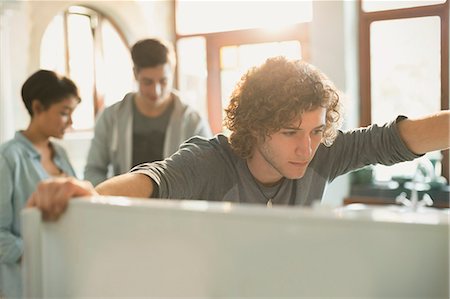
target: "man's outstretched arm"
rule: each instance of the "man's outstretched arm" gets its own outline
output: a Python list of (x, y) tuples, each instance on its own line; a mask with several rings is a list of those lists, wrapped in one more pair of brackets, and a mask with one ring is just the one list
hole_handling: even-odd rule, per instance
[(438, 113), (414, 119), (406, 119), (398, 123), (400, 135), (407, 146), (411, 151), (417, 154), (424, 154), (428, 152), (450, 148), (450, 110), (445, 110)]

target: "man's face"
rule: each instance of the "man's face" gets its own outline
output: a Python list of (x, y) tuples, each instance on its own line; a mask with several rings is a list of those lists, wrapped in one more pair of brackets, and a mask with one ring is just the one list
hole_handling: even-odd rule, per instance
[(146, 104), (151, 105), (158, 105), (165, 101), (169, 99), (172, 88), (173, 78), (173, 74), (172, 69), (169, 63), (168, 63), (154, 67), (142, 68), (138, 70), (135, 70), (135, 78), (138, 83), (139, 94)]
[(294, 121), (287, 127), (280, 130), (272, 134), (263, 140), (260, 140), (254, 150), (252, 158), (248, 162), (249, 168), (256, 179), (262, 183), (269, 184), (277, 182), (283, 177), (290, 179), (298, 179), (303, 177), (310, 162), (313, 158), (317, 149), (321, 142), (325, 125), (326, 110), (323, 108), (318, 108), (312, 111), (304, 113), (301, 118)]

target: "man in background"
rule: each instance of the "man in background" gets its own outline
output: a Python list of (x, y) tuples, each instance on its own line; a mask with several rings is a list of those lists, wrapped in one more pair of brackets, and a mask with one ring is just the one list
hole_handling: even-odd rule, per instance
[(168, 157), (177, 151), (181, 143), (193, 136), (211, 137), (212, 134), (208, 123), (200, 116), (198, 112), (181, 101), (172, 86), (176, 61), (172, 45), (159, 39), (143, 39), (134, 44), (131, 49), (131, 54), (134, 65), (133, 69), (138, 88), (137, 92), (128, 93), (123, 100), (105, 109), (100, 115), (95, 126), (95, 134), (90, 146), (84, 174), (85, 179), (96, 185), (108, 178), (108, 174), (117, 175), (127, 172), (134, 166), (146, 162), (158, 161)]

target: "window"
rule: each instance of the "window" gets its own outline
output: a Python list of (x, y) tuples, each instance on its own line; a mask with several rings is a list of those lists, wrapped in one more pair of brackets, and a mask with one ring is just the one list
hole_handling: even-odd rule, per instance
[(89, 8), (78, 6), (72, 6), (65, 11), (54, 17), (44, 33), (41, 45), (41, 68), (53, 70), (70, 77), (76, 83), (79, 88), (82, 101), (75, 111), (73, 117), (73, 129), (77, 131), (91, 131), (94, 126), (96, 113), (102, 109), (122, 99), (124, 94), (134, 88), (134, 84), (131, 59), (128, 48), (121, 34), (113, 24), (101, 14)]
[[(399, 114), (404, 114), (413, 117), (449, 108), (449, 1), (377, 1), (361, 0), (360, 15), (360, 71), (361, 87), (360, 124), (365, 126), (371, 123), (384, 123)], [(410, 176), (418, 166), (418, 161), (401, 163), (391, 167), (375, 167), (375, 178), (387, 180), (394, 176)], [(432, 153), (427, 156), (432, 160), (438, 160), (442, 158), (442, 173), (449, 180), (449, 159), (448, 150), (441, 153)]]
[(221, 47), (220, 52), (220, 76), (221, 80), (220, 84), (220, 88), (222, 92), (221, 96), (222, 118), (225, 117), (225, 113), (224, 109), (228, 106), (230, 96), (236, 83), (245, 72), (251, 67), (263, 63), (267, 57), (282, 55), (294, 59), (301, 59), (301, 43), (297, 40), (293, 41), (271, 42), (266, 43), (248, 44)]
[(308, 21), (312, 20), (312, 1), (277, 2), (253, 1), (238, 2), (230, 1), (176, 1), (176, 19), (178, 66), (178, 87), (187, 101), (194, 105), (204, 116), (208, 118), (214, 133), (223, 132), (222, 122), (225, 108), (232, 90), (239, 79), (249, 67), (262, 63), (269, 56), (283, 55), (293, 58), (309, 60)]

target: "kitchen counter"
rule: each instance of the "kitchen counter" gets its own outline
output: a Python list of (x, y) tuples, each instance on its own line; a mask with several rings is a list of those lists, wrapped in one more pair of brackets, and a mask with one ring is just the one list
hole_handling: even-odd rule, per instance
[(449, 298), (449, 211), (427, 208), (417, 212), (404, 212), (398, 207), (368, 207), (364, 205), (351, 205), (334, 209), (319, 205), (310, 208), (292, 207), (272, 207), (221, 202), (133, 199), (121, 197), (96, 197), (71, 200), (67, 212), (56, 222), (43, 222), (37, 209), (22, 210), (22, 224), (25, 249), (23, 265), (26, 297), (45, 298), (129, 297), (258, 298), (312, 298)]
[[(392, 184), (352, 184), (350, 190), (350, 196), (344, 199), (344, 204), (356, 203), (377, 204), (396, 204), (394, 199), (404, 191), (409, 199), (411, 196), (411, 190), (400, 187), (392, 182)], [(419, 200), (422, 199), (422, 195), (426, 193), (432, 197), (434, 207), (441, 208), (449, 208), (450, 196), (450, 186), (447, 185), (440, 188), (433, 188), (427, 191), (418, 191), (419, 196)]]

